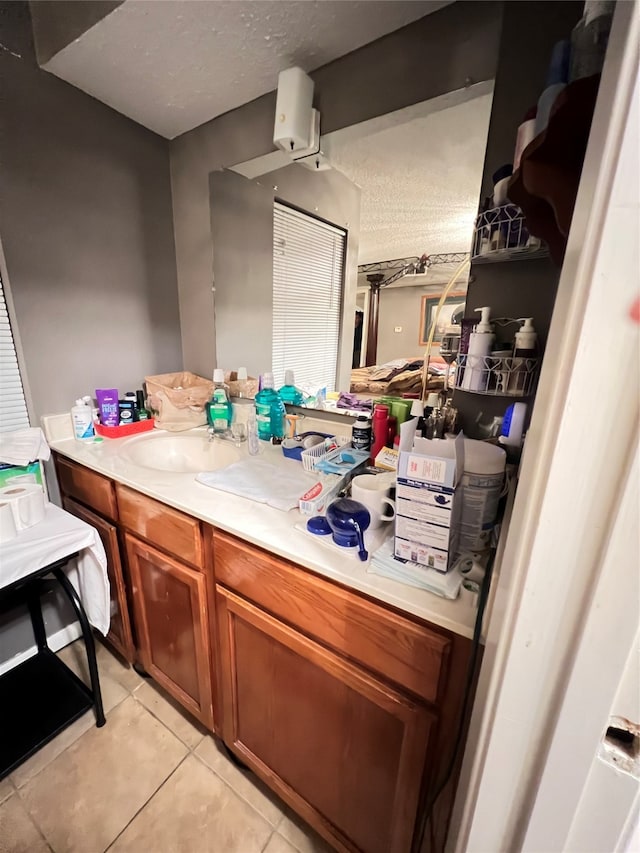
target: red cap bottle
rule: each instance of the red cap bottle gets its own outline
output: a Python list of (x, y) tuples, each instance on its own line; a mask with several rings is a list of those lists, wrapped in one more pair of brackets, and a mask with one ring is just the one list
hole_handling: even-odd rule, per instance
[(388, 439), (389, 421), (389, 407), (382, 404), (376, 404), (374, 408), (372, 424), (372, 433), (371, 460), (375, 462), (375, 459), (381, 449), (385, 447)]

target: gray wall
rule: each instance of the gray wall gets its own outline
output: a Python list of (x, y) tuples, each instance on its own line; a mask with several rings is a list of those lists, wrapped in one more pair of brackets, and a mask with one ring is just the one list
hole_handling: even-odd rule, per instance
[[(243, 365), (255, 376), (271, 368), (272, 356), (273, 203), (276, 198), (344, 228), (348, 231), (344, 302), (345, 316), (352, 317), (355, 309), (360, 203), (360, 189), (336, 170), (314, 173), (301, 166), (293, 164), (251, 181), (233, 172), (214, 172), (211, 176), (211, 233), (216, 250), (214, 256), (216, 351), (216, 363), (231, 370)], [(348, 388), (353, 344), (353, 325), (344, 323), (343, 341), (339, 357), (338, 388)]]
[[(69, 85), (39, 69), (34, 56), (28, 8), (25, 3), (1, 3), (0, 12), (1, 41), (8, 50), (0, 50), (1, 109), (0, 114), (0, 234), (13, 303), (35, 418), (46, 412), (68, 411), (77, 397), (107, 384), (126, 390), (137, 388), (145, 375), (182, 368), (167, 142)], [(34, 644), (30, 622), (22, 608), (1, 616), (2, 663)], [(48, 595), (43, 608), (49, 635), (75, 620), (70, 607), (60, 596)], [(57, 496), (52, 467), (47, 466), (50, 496)]]
[[(582, 15), (583, 2), (564, 1), (551, 3), (528, 2), (506, 3), (483, 175), (481, 199), (492, 193), (492, 175), (499, 166), (512, 162), (517, 129), (529, 107), (535, 104), (545, 86), (547, 70), (552, 48), (555, 42), (570, 35), (572, 29)], [(533, 317), (540, 345), (544, 349), (553, 311), (560, 271), (548, 258), (507, 263), (472, 264), (465, 315), (473, 318), (475, 308), (489, 304), (495, 317)], [(513, 399), (478, 395), (459, 391), (454, 397), (466, 433), (474, 437), (477, 412), (482, 409), (484, 422), (502, 414)]]
[[(495, 75), (503, 3), (461, 0), (350, 54), (312, 73), (316, 86), (316, 104), (322, 113), (322, 132), (327, 133), (463, 87), (470, 81), (476, 82), (492, 79)], [(213, 255), (218, 246), (212, 243), (210, 224), (209, 174), (213, 172), (273, 151), (272, 139), (275, 104), (275, 91), (182, 135), (171, 143), (171, 165), (175, 236), (185, 369), (208, 375), (214, 365), (216, 352), (212, 284)]]
[[(441, 287), (406, 286), (395, 288), (390, 287), (380, 290), (380, 308), (378, 330), (378, 346), (377, 363), (381, 364), (397, 358), (424, 357), (427, 347), (419, 345), (422, 302), (424, 296), (439, 297), (445, 285)], [(433, 357), (439, 354), (439, 344), (433, 343), (431, 353)], [(465, 291), (463, 286), (454, 288), (453, 292)], [(394, 331), (396, 326), (402, 327), (402, 331), (398, 333)], [(464, 302), (464, 295), (459, 300)]]
[(0, 50), (2, 101), (0, 144), (0, 233), (33, 404), (33, 415), (69, 410), (77, 396), (93, 392), (96, 387), (114, 386), (124, 391), (139, 388), (144, 375), (182, 369), (170, 184), (168, 142), (37, 67), (26, 3), (0, 4), (3, 42), (11, 52)]
[(30, 0), (29, 4), (33, 26), (35, 45), (38, 62), (43, 65), (57, 53), (121, 5), (124, 0), (72, 0)]

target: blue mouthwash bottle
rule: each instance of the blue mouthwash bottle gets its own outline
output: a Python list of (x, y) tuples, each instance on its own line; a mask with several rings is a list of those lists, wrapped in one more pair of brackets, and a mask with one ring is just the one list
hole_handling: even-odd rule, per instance
[(291, 370), (285, 370), (285, 384), (279, 389), (278, 394), (284, 403), (301, 406), (303, 402), (303, 396), (299, 389), (295, 387), (294, 372)]
[(214, 433), (223, 433), (230, 428), (232, 417), (232, 408), (229, 396), (229, 387), (225, 384), (224, 377), (224, 369), (215, 368), (213, 378), (214, 385), (212, 397), (206, 407), (207, 421), (210, 428), (212, 428)]
[(265, 373), (262, 377), (262, 389), (255, 395), (255, 403), (258, 437), (264, 441), (270, 441), (272, 437), (280, 439), (284, 438), (284, 421), (285, 411), (284, 404), (274, 387), (274, 378), (272, 373)]

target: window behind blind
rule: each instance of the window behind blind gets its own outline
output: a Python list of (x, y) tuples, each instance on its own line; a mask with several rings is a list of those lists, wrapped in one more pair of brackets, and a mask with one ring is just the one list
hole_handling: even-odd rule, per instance
[(325, 386), (328, 391), (335, 390), (336, 381), (344, 271), (346, 232), (275, 201), (274, 208), (273, 266), (273, 367), (276, 389), (283, 384), (285, 369), (294, 369), (296, 385)]
[(0, 276), (0, 432), (6, 432), (30, 426), (22, 383), (1, 277)]

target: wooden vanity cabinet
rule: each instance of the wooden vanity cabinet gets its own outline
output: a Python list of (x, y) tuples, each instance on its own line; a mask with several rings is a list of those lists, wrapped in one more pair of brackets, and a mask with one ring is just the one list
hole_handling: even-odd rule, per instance
[[(457, 739), (464, 745), (465, 725), (460, 719), (471, 651), (470, 640), (397, 611), (254, 546), (55, 454), (56, 469), (65, 508), (97, 528), (106, 549), (112, 598), (109, 642), (130, 661), (139, 660), (151, 677), (207, 727), (221, 736), (228, 747), (337, 850), (367, 853), (435, 853), (444, 849), (462, 754), (459, 750), (453, 771), (445, 781)], [(436, 791), (440, 791), (425, 843), (419, 848), (417, 830), (422, 812)]]
[(110, 625), (106, 640), (130, 663), (135, 662), (135, 648), (127, 594), (125, 572), (121, 558), (118, 530), (113, 522), (118, 519), (114, 485), (111, 480), (55, 454), (54, 459), (64, 509), (96, 528), (104, 546), (107, 559), (107, 571), (110, 587)]
[(199, 521), (118, 483), (116, 489), (120, 521), (123, 528), (140, 660), (145, 670), (179, 702), (208, 728), (213, 730), (212, 659), (209, 631), (209, 586), (213, 582), (210, 573), (206, 571), (202, 531)]
[(205, 575), (165, 554), (126, 532), (125, 539), (140, 658), (145, 670), (179, 702), (206, 726), (213, 730), (213, 717), (207, 595)]
[[(419, 808), (438, 782), (450, 757), (470, 643), (428, 627), (228, 535), (214, 531), (214, 552), (219, 661), (219, 712), (222, 735), (228, 747), (337, 849), (373, 853), (408, 853), (412, 848)], [(438, 813), (433, 835), (442, 841), (447, 831), (451, 803)]]

